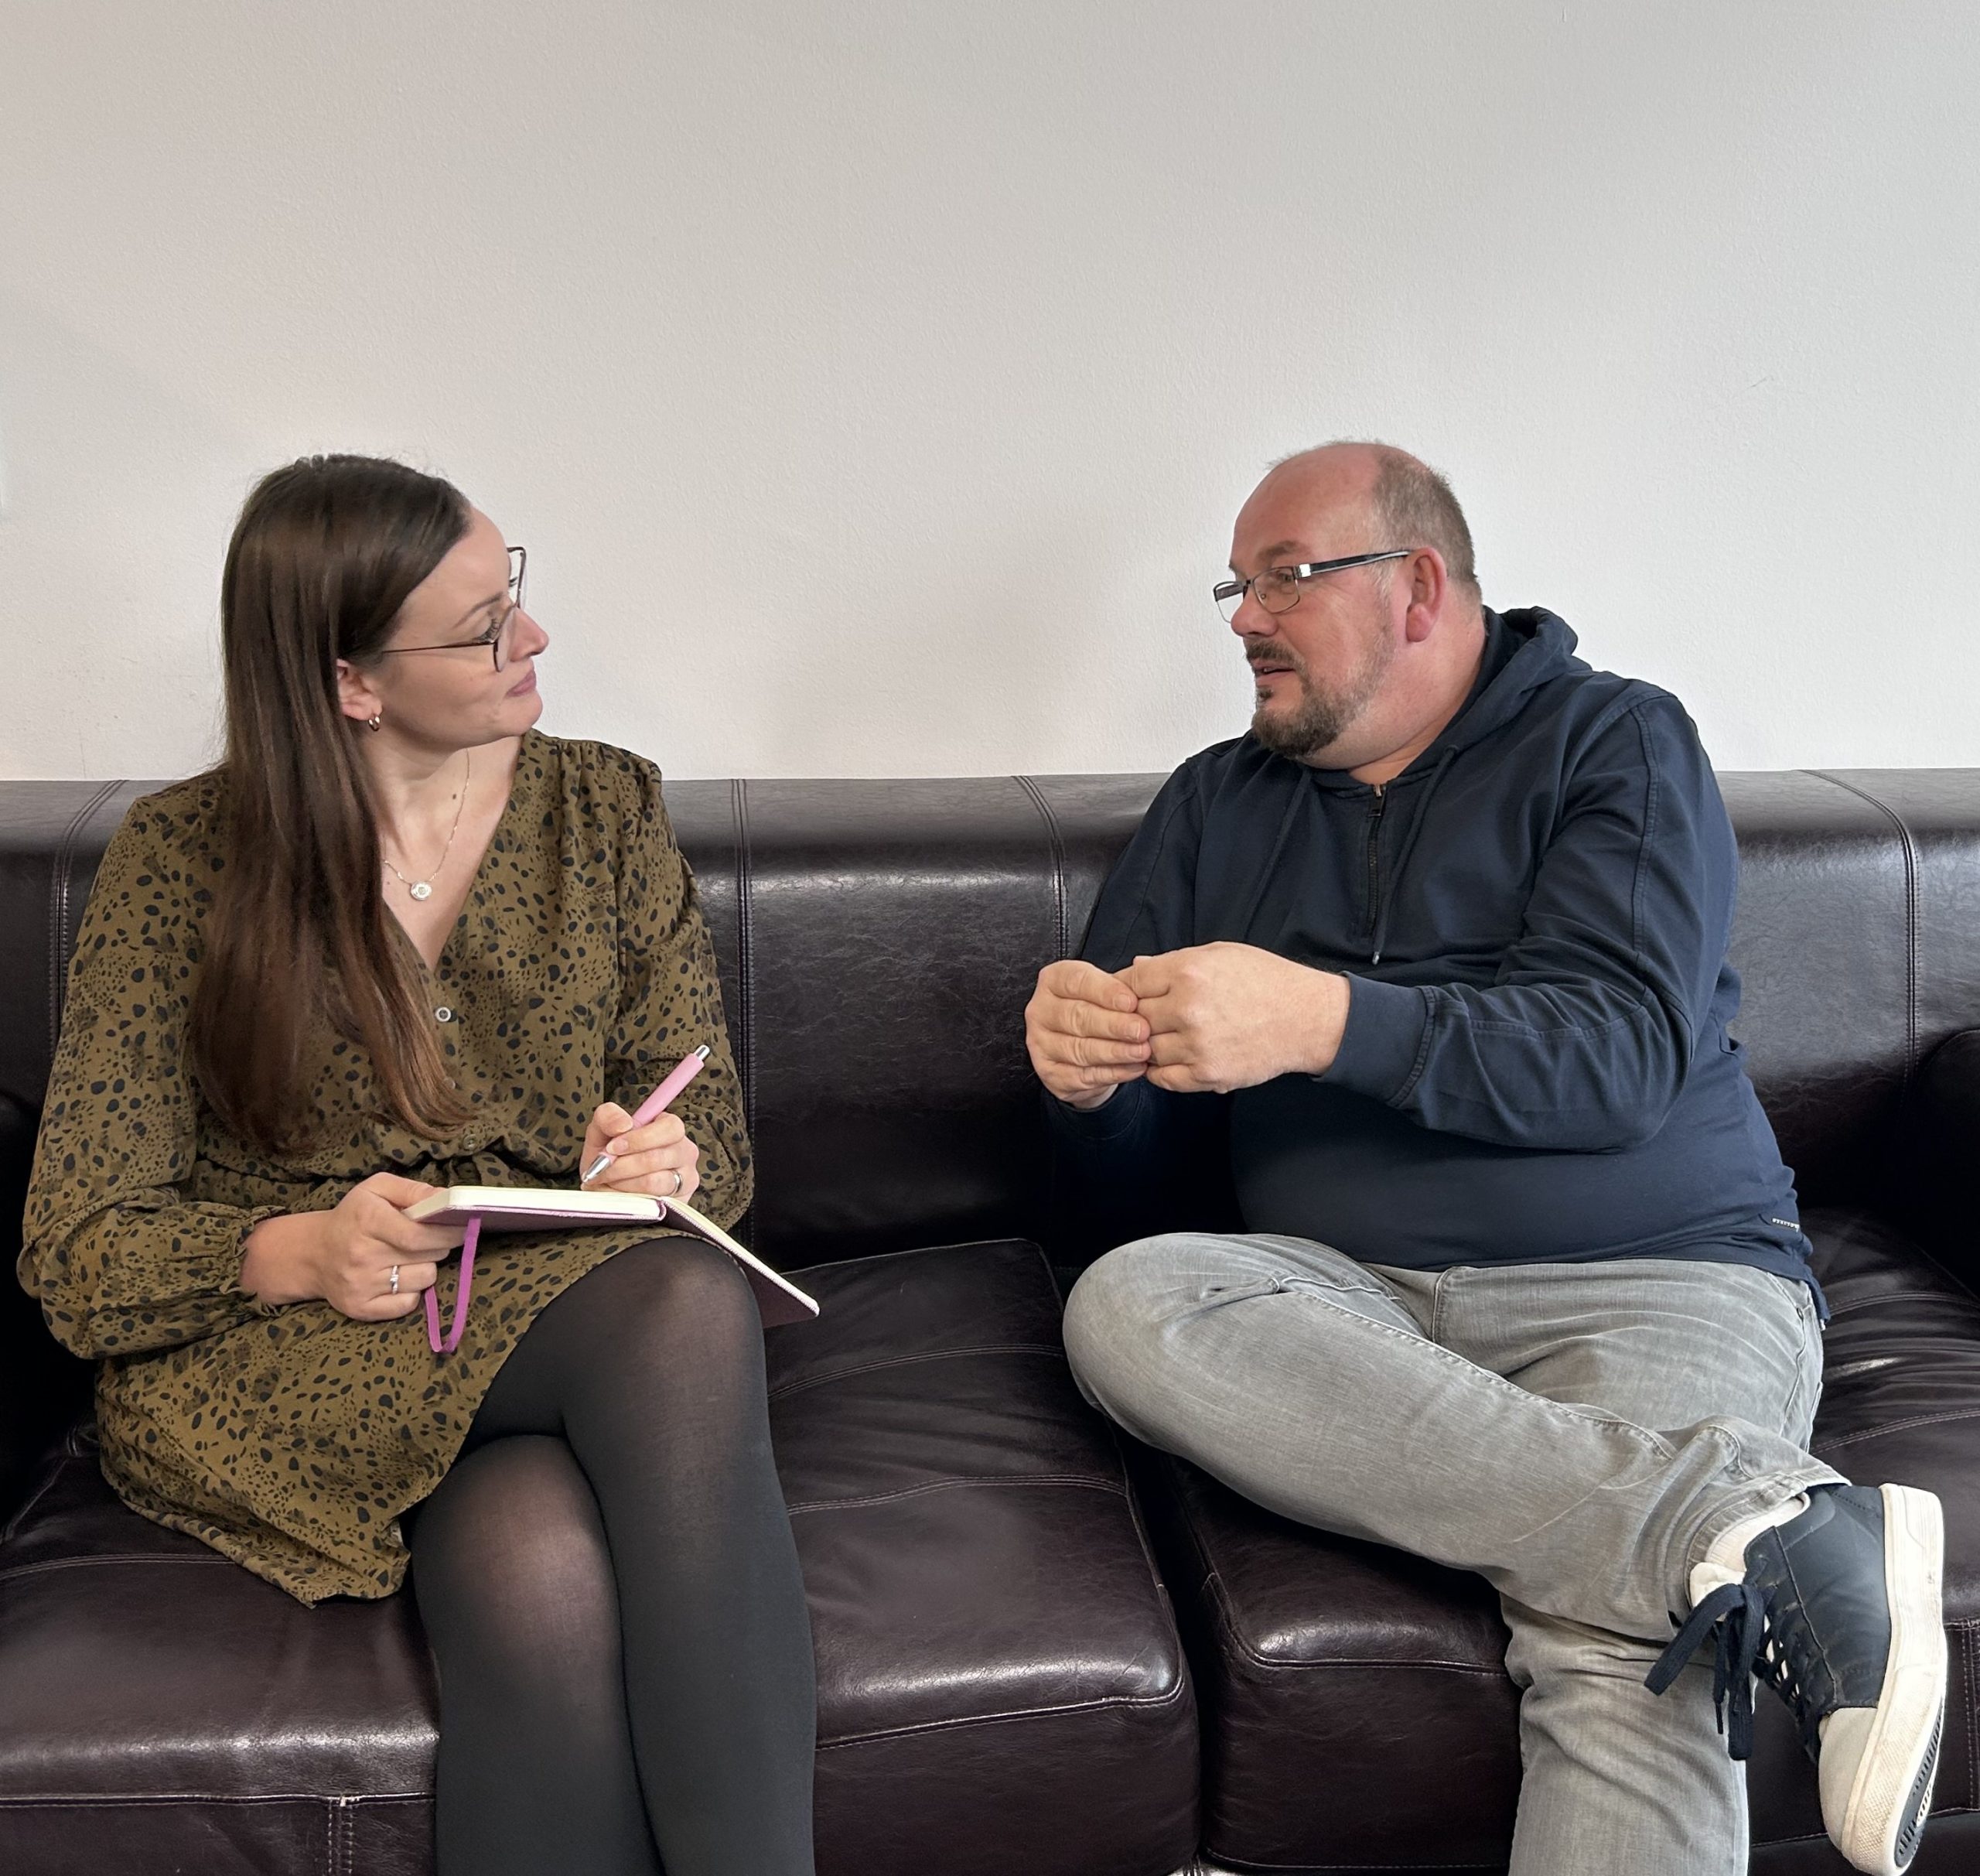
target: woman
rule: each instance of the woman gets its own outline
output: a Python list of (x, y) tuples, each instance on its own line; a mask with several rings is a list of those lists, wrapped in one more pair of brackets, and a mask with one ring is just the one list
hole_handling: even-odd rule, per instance
[[(441, 1671), (438, 1858), (442, 1875), (568, 1870), (793, 1876), (811, 1869), (813, 1667), (801, 1581), (769, 1444), (760, 1324), (748, 1286), (721, 1252), (647, 1227), (504, 1235), (486, 1240), (461, 1343), (444, 1358), (428, 1346), (422, 1293), (433, 1285), (451, 1317), (459, 1231), (412, 1223), (406, 1208), (448, 1184), (570, 1184), (609, 1141), (613, 1160), (595, 1186), (700, 1199), (725, 1224), (749, 1203), (751, 1162), (709, 940), (650, 763), (615, 747), (540, 735), (534, 661), (549, 641), (522, 604), (522, 554), (447, 483), (384, 460), (332, 456), (268, 475), (244, 507), (223, 576), (228, 741), (218, 768), (136, 802), (106, 852), (79, 938), (28, 1203), (22, 1276), (66, 1346), (101, 1361), (97, 1393), (105, 1475), (138, 1512), (208, 1543), (301, 1600), (391, 1594), (408, 1570)], [(635, 1132), (630, 1112), (684, 1053), (705, 1042), (712, 1055), (671, 1112)]]

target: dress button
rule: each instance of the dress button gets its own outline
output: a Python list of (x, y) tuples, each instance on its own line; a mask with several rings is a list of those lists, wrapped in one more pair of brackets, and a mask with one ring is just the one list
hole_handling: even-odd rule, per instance
[(443, 1023), (453, 1020), (453, 1013), (449, 1006), (443, 1005), (435, 1009), (435, 1014), (436, 1020)]

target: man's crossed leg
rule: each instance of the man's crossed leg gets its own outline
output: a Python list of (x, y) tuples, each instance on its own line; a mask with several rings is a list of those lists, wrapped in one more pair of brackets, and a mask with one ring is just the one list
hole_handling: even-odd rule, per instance
[[(1507, 1668), (1521, 1688), (1524, 1779), (1512, 1866), (1516, 1876), (1561, 1876), (1599, 1867), (1729, 1876), (1747, 1867), (1745, 1782), (1714, 1724), (1714, 1666), (1703, 1660), (1678, 1673), (1661, 1698), (1644, 1685), (1681, 1620), (1719, 1584), (1719, 1635), (1737, 1649), (1749, 1580), (1760, 1585), (1750, 1630), (1799, 1674), (1811, 1745), (1829, 1707), (1861, 1707), (1823, 1762), (1825, 1817), (1859, 1867), (1902, 1869), (1928, 1801), (1944, 1682), (1934, 1502), (1927, 1493), (1861, 1493), (1805, 1451), (1820, 1386), (1820, 1330), (1808, 1288), (1748, 1266), (1665, 1259), (1456, 1268), (1431, 1273), (1370, 1266), (1300, 1238), (1173, 1234), (1122, 1246), (1088, 1271), (1068, 1302), (1066, 1342), (1083, 1390), (1119, 1424), (1289, 1518), (1483, 1574), (1497, 1588), (1512, 1637)], [(1869, 1576), (1896, 1607), (1895, 1636), (1859, 1618)], [(1791, 1598), (1761, 1561), (1784, 1544), (1797, 1547), (1800, 1584)], [(1800, 1659), (1811, 1651), (1853, 1661), (1835, 1685)], [(1750, 1668), (1736, 1659), (1729, 1667), (1736, 1727)], [(1924, 1515), (1934, 1525), (1907, 1549), (1904, 1525)], [(1886, 1681), (1919, 1683), (1900, 1700)]]

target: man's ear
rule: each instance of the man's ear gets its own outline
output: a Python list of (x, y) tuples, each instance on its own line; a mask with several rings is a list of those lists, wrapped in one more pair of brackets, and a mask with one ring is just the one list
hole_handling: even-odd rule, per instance
[(357, 721), (365, 722), (383, 711), (383, 701), (367, 677), (346, 661), (340, 659), (335, 661), (340, 706), (343, 714)]
[(1404, 634), (1408, 642), (1421, 642), (1429, 637), (1440, 617), (1448, 586), (1447, 568), (1439, 552), (1433, 547), (1418, 548), (1403, 569), (1408, 584)]

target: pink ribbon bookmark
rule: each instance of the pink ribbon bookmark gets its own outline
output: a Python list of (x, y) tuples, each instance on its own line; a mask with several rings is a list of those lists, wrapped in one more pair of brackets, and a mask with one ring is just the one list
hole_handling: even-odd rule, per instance
[(461, 1252), (459, 1276), (452, 1324), (443, 1341), (441, 1331), (436, 1285), (425, 1290), (425, 1306), (430, 1347), (436, 1355), (449, 1354), (457, 1348), (466, 1323), (470, 1297), (473, 1262), (481, 1225), (480, 1217), (469, 1219)]

